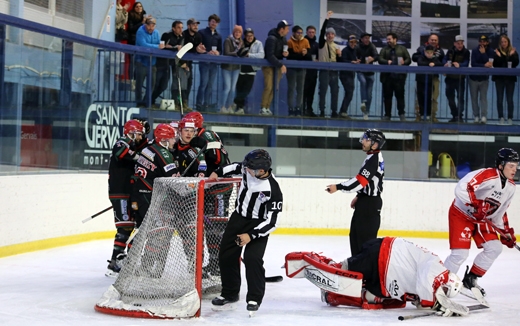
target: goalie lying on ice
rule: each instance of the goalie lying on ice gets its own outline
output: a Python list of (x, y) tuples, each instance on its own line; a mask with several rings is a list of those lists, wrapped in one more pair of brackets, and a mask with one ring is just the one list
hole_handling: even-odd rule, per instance
[(337, 263), (327, 257), (311, 252), (293, 252), (286, 255), (285, 267), (287, 276), (291, 278), (305, 278), (322, 290), (322, 300), (331, 306), (342, 305), (355, 306), (367, 309), (404, 308), (407, 300), (419, 308), (429, 308), (443, 311), (446, 316), (455, 314), (464, 315), (468, 314), (468, 308), (449, 300), (459, 293), (463, 284), (456, 274), (449, 272), (438, 257), (429, 251), (401, 238), (386, 237), (371, 240), (365, 243), (360, 253), (341, 262)]

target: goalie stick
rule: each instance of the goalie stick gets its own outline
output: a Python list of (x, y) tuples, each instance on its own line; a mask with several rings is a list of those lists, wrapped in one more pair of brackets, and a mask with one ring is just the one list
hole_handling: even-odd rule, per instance
[[(431, 312), (427, 312), (419, 314), (411, 315), (400, 316), (399, 315), (398, 320), (402, 321), (407, 320), (419, 318), (431, 316), (437, 316), (438, 311), (429, 311)], [(471, 311), (475, 311), (479, 310), (488, 309), (489, 307), (485, 305), (481, 304), (477, 304), (479, 305), (471, 305), (466, 307)]]
[(189, 43), (185, 44), (177, 53), (175, 59), (175, 66), (177, 74), (178, 85), (179, 93), (179, 99), (181, 115), (181, 120), (184, 115), (183, 113), (182, 92), (181, 88), (180, 71), (181, 67), (179, 67), (179, 62), (185, 54), (193, 48), (193, 43)]
[(113, 206), (111, 206), (95, 214), (90, 217), (86, 218), (87, 219), (82, 220), (82, 223), (85, 223), (106, 212), (113, 208)]

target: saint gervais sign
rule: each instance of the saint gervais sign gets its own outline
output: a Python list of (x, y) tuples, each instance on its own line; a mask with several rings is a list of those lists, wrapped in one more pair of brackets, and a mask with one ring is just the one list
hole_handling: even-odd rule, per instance
[(86, 147), (84, 151), (84, 155), (83, 164), (90, 166), (108, 166), (108, 162), (111, 152), (112, 147), (118, 138), (122, 137), (123, 127), (125, 122), (131, 119), (133, 115), (139, 115), (140, 108), (115, 107), (105, 104), (91, 104), (87, 110), (85, 118), (85, 131)]

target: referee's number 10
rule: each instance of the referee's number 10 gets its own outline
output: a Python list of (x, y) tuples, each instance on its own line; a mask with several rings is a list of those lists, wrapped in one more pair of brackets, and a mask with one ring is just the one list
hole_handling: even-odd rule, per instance
[(282, 208), (282, 202), (272, 202), (272, 206), (271, 210), (273, 211), (277, 210), (281, 210)]

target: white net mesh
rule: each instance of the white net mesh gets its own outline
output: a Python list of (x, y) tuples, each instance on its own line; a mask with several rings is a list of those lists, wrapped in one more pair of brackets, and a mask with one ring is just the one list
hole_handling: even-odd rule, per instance
[(154, 188), (150, 207), (139, 230), (134, 239), (123, 267), (115, 283), (96, 305), (96, 310), (107, 313), (140, 317), (156, 317), (171, 318), (195, 316), (201, 307), (199, 293), (219, 293), (221, 289), (218, 261), (219, 244), (228, 219), (234, 209), (239, 179), (228, 179), (214, 183), (208, 183), (198, 178), (159, 178), (154, 181)]

